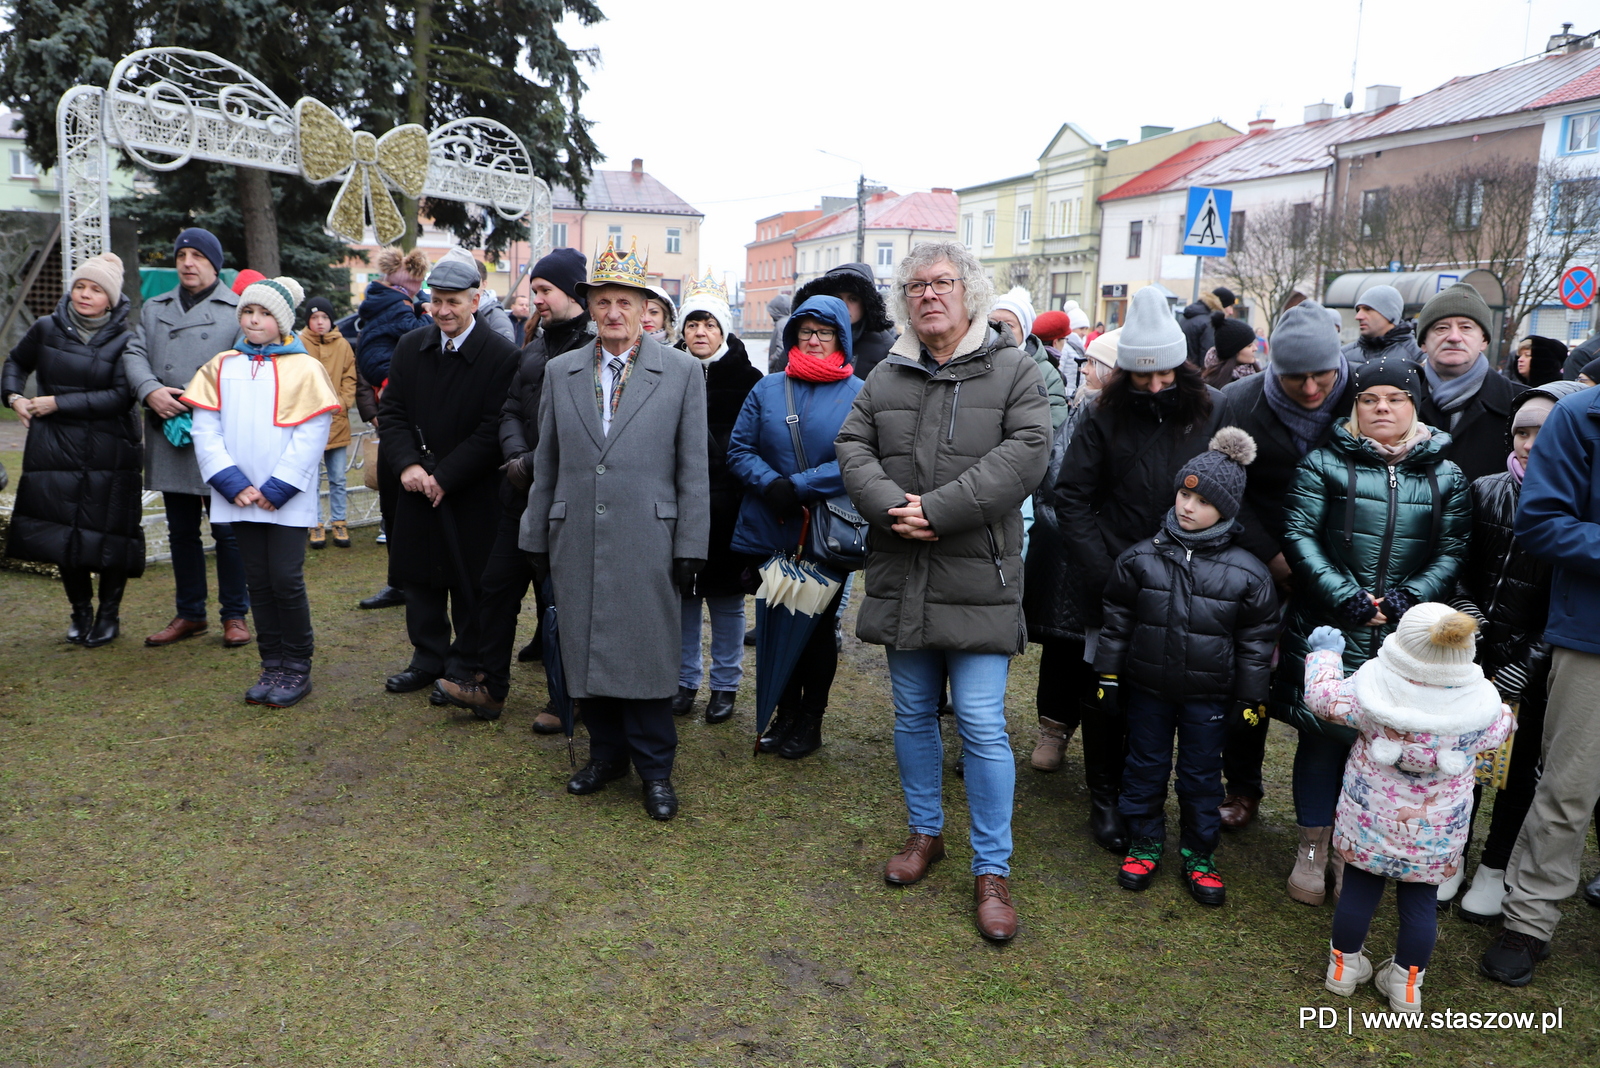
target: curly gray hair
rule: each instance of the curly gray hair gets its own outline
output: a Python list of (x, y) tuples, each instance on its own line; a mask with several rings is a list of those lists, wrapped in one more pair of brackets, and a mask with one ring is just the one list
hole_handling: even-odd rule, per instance
[(954, 242), (924, 242), (916, 245), (909, 254), (898, 264), (889, 297), (890, 313), (902, 330), (910, 329), (910, 314), (904, 286), (916, 272), (941, 261), (948, 261), (958, 272), (964, 288), (964, 306), (970, 320), (986, 317), (995, 302), (994, 289), (979, 261), (964, 245)]

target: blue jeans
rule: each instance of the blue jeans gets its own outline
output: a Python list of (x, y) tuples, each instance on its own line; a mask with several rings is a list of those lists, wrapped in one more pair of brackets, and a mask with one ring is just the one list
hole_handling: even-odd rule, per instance
[(679, 685), (697, 691), (704, 675), (702, 648), (702, 600), (711, 614), (711, 691), (736, 692), (742, 680), (743, 640), (745, 629), (744, 597), (740, 595), (714, 597), (683, 597), (682, 604), (681, 654)]
[(895, 752), (912, 832), (940, 836), (945, 822), (942, 804), (943, 752), (937, 714), (946, 677), (965, 756), (965, 783), (970, 817), (973, 875), (1008, 875), (1012, 844), (1011, 826), (1015, 783), (1015, 764), (1005, 720), (1004, 705), (1010, 656), (939, 650), (902, 651), (889, 647), (886, 651), (895, 711)]
[(347, 462), (347, 447), (343, 446), (325, 450), (323, 462), (326, 470), (329, 489), (328, 500), (330, 521), (344, 521), (347, 517), (347, 489), (346, 484)]
[[(168, 540), (174, 568), (176, 615), (192, 622), (206, 622), (208, 593), (205, 553), (201, 536), (201, 519), (210, 498), (192, 494), (162, 493), (168, 528)], [(244, 619), (249, 615), (250, 604), (243, 562), (230, 524), (222, 523), (211, 526), (216, 552), (219, 600), (222, 619)]]
[(1129, 837), (1165, 841), (1165, 803), (1173, 766), (1173, 742), (1177, 737), (1176, 788), (1181, 810), (1181, 846), (1203, 855), (1214, 852), (1220, 838), (1221, 824), (1218, 809), (1224, 799), (1222, 778), (1223, 748), (1227, 738), (1226, 703), (1221, 699), (1169, 702), (1129, 685), (1125, 691), (1128, 753), (1123, 773), (1119, 810), (1128, 823)]
[(1293, 761), (1292, 791), (1297, 823), (1305, 827), (1325, 827), (1332, 826), (1343, 779), (1345, 766), (1351, 746), (1326, 734), (1300, 731)]

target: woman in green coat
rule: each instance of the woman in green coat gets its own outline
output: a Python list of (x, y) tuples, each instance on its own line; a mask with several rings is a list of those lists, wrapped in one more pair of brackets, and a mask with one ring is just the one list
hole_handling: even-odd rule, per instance
[(1424, 387), (1415, 367), (1397, 357), (1372, 361), (1353, 370), (1355, 402), (1351, 420), (1337, 427), (1330, 442), (1306, 455), (1297, 469), (1286, 501), (1284, 553), (1294, 572), (1293, 613), (1280, 647), (1274, 706), (1289, 708), (1288, 720), (1300, 732), (1294, 763), (1293, 793), (1301, 844), (1287, 890), (1292, 899), (1317, 906), (1325, 897), (1325, 866), (1333, 860), (1336, 897), (1343, 863), (1329, 853), (1334, 811), (1354, 730), (1316, 718), (1305, 705), (1302, 690), (1308, 634), (1319, 625), (1337, 626), (1345, 636), (1344, 671), (1351, 672), (1374, 655), (1406, 610), (1422, 602), (1448, 600), (1467, 549), (1471, 518), (1467, 481), (1454, 463), (1440, 457), (1452, 439), (1422, 422), (1417, 411)]

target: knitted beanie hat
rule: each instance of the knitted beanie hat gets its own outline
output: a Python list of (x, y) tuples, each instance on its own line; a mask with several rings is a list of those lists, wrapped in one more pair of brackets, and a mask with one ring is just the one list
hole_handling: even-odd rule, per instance
[(1398, 324), (1402, 320), (1404, 309), (1404, 299), (1395, 287), (1384, 284), (1368, 287), (1357, 299), (1357, 308), (1365, 306), (1376, 312), (1392, 324)]
[(1491, 333), (1492, 314), (1484, 299), (1473, 286), (1458, 282), (1435, 294), (1423, 307), (1417, 318), (1416, 338), (1420, 344), (1433, 324), (1447, 317), (1466, 317), (1477, 323), (1487, 339)]
[(571, 248), (561, 248), (554, 250), (536, 262), (530, 273), (530, 278), (542, 278), (569, 297), (577, 297), (577, 286), (586, 280), (587, 274), (586, 258), (583, 253)]
[(115, 253), (107, 252), (84, 261), (72, 273), (69, 287), (80, 280), (87, 280), (99, 286), (108, 296), (114, 308), (123, 295), (124, 268), (121, 260)]
[(1126, 372), (1151, 373), (1175, 369), (1187, 360), (1187, 341), (1160, 289), (1146, 285), (1134, 294), (1118, 345), (1118, 367)]
[(303, 304), (303, 309), (308, 322), (311, 315), (319, 311), (328, 317), (330, 324), (334, 322), (335, 318), (333, 306), (327, 298), (318, 296), (310, 298)]
[(224, 253), (219, 239), (209, 231), (199, 227), (190, 227), (180, 232), (174, 243), (174, 256), (184, 248), (194, 248), (210, 261), (216, 271), (220, 272), (224, 265)]
[(726, 340), (727, 336), (732, 333), (732, 319), (730, 306), (709, 293), (698, 293), (687, 297), (679, 311), (682, 320), (686, 323), (691, 314), (698, 312), (706, 313), (716, 320)]
[(1208, 450), (1191, 460), (1179, 470), (1173, 491), (1187, 489), (1202, 496), (1216, 508), (1224, 519), (1231, 520), (1237, 516), (1246, 482), (1245, 467), (1255, 460), (1257, 448), (1253, 438), (1240, 428), (1231, 426), (1219, 429), (1210, 441)]
[(1377, 385), (1389, 385), (1405, 391), (1410, 395), (1415, 405), (1419, 405), (1424, 397), (1423, 381), (1416, 365), (1400, 357), (1385, 355), (1378, 359), (1367, 362), (1353, 369), (1354, 394), (1357, 395)]
[(238, 307), (241, 313), (248, 305), (257, 305), (268, 311), (274, 318), (279, 328), (280, 335), (289, 335), (292, 331), (296, 309), (304, 298), (303, 287), (295, 280), (286, 276), (263, 280), (250, 284), (239, 297)]
[(1236, 302), (1236, 296), (1231, 290), (1224, 286), (1220, 286), (1210, 291), (1219, 301), (1223, 308), (1232, 307)]
[(1331, 328), (1327, 311), (1318, 302), (1306, 300), (1284, 312), (1279, 318), (1270, 335), (1272, 371), (1277, 374), (1313, 374), (1338, 369), (1342, 356), (1337, 332)]
[(1088, 344), (1086, 350), (1087, 357), (1106, 368), (1113, 369), (1118, 367), (1119, 351), (1122, 329), (1118, 328), (1101, 334)]
[(1061, 311), (1049, 311), (1039, 315), (1032, 321), (1031, 333), (1047, 344), (1051, 344), (1062, 339), (1072, 329), (1069, 315)]
[(1227, 317), (1222, 311), (1216, 311), (1211, 313), (1215, 349), (1219, 360), (1225, 361), (1231, 358), (1247, 347), (1254, 345), (1256, 339), (1254, 331), (1249, 325), (1241, 320)]
[(237, 272), (231, 287), (236, 296), (240, 295), (251, 285), (266, 278), (263, 273), (247, 268)]
[[(1030, 295), (1026, 289), (1020, 286), (1016, 286), (995, 301), (990, 312), (1004, 310), (1014, 315), (1024, 332), (1029, 330), (1036, 316)], [(1019, 346), (1026, 340), (1025, 336), (1014, 339)]]
[(1067, 311), (1070, 328), (1074, 331), (1081, 329), (1088, 329), (1091, 324), (1086, 312), (1081, 309), (1075, 307)]

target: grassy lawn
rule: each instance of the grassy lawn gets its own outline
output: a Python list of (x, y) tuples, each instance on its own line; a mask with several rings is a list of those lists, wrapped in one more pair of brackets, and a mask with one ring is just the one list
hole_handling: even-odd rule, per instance
[[(1292, 735), (1275, 727), (1262, 821), (1219, 852), (1229, 905), (1209, 912), (1191, 902), (1170, 869), (1143, 895), (1114, 886), (1115, 859), (1088, 841), (1078, 746), (1055, 776), (1019, 768), (1013, 886), (1023, 930), (1009, 947), (985, 945), (972, 926), (962, 782), (946, 776), (951, 855), (917, 888), (886, 888), (880, 866), (905, 836), (882, 651), (848, 639), (821, 752), (801, 762), (750, 758), (752, 673), (731, 724), (680, 721), (680, 818), (660, 825), (643, 816), (632, 777), (589, 799), (565, 795), (566, 743), (527, 730), (544, 697), (538, 665), (518, 665), (507, 715), (490, 725), (382, 691), (382, 678), (407, 662), (401, 612), (353, 609), (380, 581), (383, 557), (366, 530), (352, 550), (312, 553), (307, 565), (319, 641), (313, 697), (281, 713), (243, 705), (254, 650), (223, 650), (215, 634), (158, 651), (139, 642), (171, 617), (171, 569), (157, 566), (128, 589), (122, 640), (98, 651), (63, 644), (66, 604), (49, 579), (0, 574), (0, 1065), (903, 1065), (1204, 1065), (1593, 1064), (1600, 1055), (1600, 911), (1571, 900), (1551, 959), (1528, 989), (1509, 990), (1476, 977), (1474, 963), (1490, 934), (1448, 915), (1424, 992), (1427, 1009), (1563, 1011), (1564, 1029), (1547, 1033), (1364, 1030), (1359, 1013), (1381, 1008), (1369, 986), (1347, 1002), (1321, 989), (1331, 911), (1290, 904), (1282, 890), (1295, 842), (1288, 787)], [(1030, 747), (1036, 649), (1015, 665), (1009, 709), (1020, 762)], [(1300, 1029), (1299, 1007), (1336, 1006), (1337, 1030)], [(1395, 934), (1391, 895), (1371, 943), (1383, 958)]]

